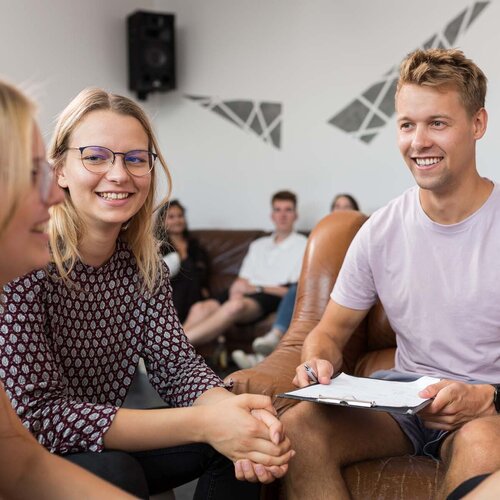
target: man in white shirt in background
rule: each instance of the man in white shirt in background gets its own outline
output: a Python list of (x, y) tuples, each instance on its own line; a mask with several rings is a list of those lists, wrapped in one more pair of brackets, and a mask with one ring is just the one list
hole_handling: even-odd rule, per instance
[(298, 281), (307, 238), (293, 230), (297, 216), (297, 196), (289, 191), (279, 191), (273, 195), (271, 202), (272, 208), (271, 218), (275, 229), (272, 235), (259, 238), (251, 244), (242, 264), (238, 277), (227, 292), (219, 297), (206, 300), (193, 305), (184, 325), (185, 332), (191, 343), (196, 346), (210, 341), (222, 334), (227, 328), (236, 323), (251, 323), (272, 312), (276, 311), (281, 299), (286, 293), (290, 285)]

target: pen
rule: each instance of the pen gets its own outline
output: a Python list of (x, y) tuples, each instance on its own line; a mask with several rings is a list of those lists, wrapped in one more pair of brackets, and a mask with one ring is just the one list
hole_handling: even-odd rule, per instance
[(308, 364), (304, 364), (304, 368), (310, 380), (315, 383), (318, 383), (318, 379), (314, 371)]

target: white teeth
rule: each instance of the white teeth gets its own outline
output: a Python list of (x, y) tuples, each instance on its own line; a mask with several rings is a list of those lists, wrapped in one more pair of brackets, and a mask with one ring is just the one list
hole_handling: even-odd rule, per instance
[(110, 200), (124, 199), (129, 197), (130, 193), (116, 193), (110, 192), (112, 193), (98, 193), (99, 196), (105, 199)]
[(429, 166), (439, 162), (440, 160), (441, 162), (441, 158), (435, 157), (433, 158), (416, 158), (415, 160), (418, 166)]

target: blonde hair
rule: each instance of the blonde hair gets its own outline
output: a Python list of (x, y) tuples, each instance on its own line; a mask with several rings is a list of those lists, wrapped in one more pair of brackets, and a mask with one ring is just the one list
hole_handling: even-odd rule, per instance
[(466, 58), (463, 52), (457, 49), (440, 49), (435, 48), (424, 50), (418, 49), (407, 56), (401, 63), (396, 95), (404, 84), (413, 84), (432, 87), (453, 87), (458, 90), (463, 104), (469, 115), (472, 116), (484, 106), (487, 88), (487, 78), (479, 67), (470, 59)]
[[(60, 114), (48, 151), (49, 157), (54, 163), (56, 175), (64, 163), (71, 135), (84, 117), (93, 111), (108, 110), (119, 114), (136, 118), (141, 124), (148, 137), (148, 149), (156, 153), (158, 157), (156, 165), (160, 164), (168, 180), (168, 194), (160, 204), (166, 203), (171, 189), (171, 177), (165, 160), (161, 153), (150, 122), (146, 114), (138, 104), (126, 97), (110, 93), (98, 88), (87, 88), (80, 92)], [(156, 167), (152, 173), (152, 177), (149, 192), (142, 207), (123, 228), (120, 237), (129, 244), (136, 261), (145, 289), (150, 292), (154, 292), (163, 275), (158, 252), (158, 245), (153, 233), (153, 223), (154, 201), (157, 182)], [(84, 223), (74, 206), (68, 190), (65, 190), (64, 202), (52, 208), (49, 233), (54, 262), (62, 279), (70, 283), (69, 276), (80, 256), (78, 248), (85, 231)]]
[(2, 200), (0, 207), (0, 236), (5, 229), (11, 217), (16, 210), (24, 192), (29, 188), (31, 180), (32, 162), (32, 147), (35, 106), (25, 95), (12, 85), (0, 79), (0, 185)]

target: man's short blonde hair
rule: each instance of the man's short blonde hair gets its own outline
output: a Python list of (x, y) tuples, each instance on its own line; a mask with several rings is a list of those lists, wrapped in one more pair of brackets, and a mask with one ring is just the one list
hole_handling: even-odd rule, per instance
[(396, 96), (403, 85), (410, 84), (433, 87), (455, 88), (459, 93), (464, 106), (471, 117), (484, 106), (487, 88), (487, 78), (479, 67), (470, 59), (466, 58), (463, 52), (457, 49), (440, 49), (434, 48), (425, 50), (418, 49), (408, 55), (401, 63), (398, 83), (396, 92)]

